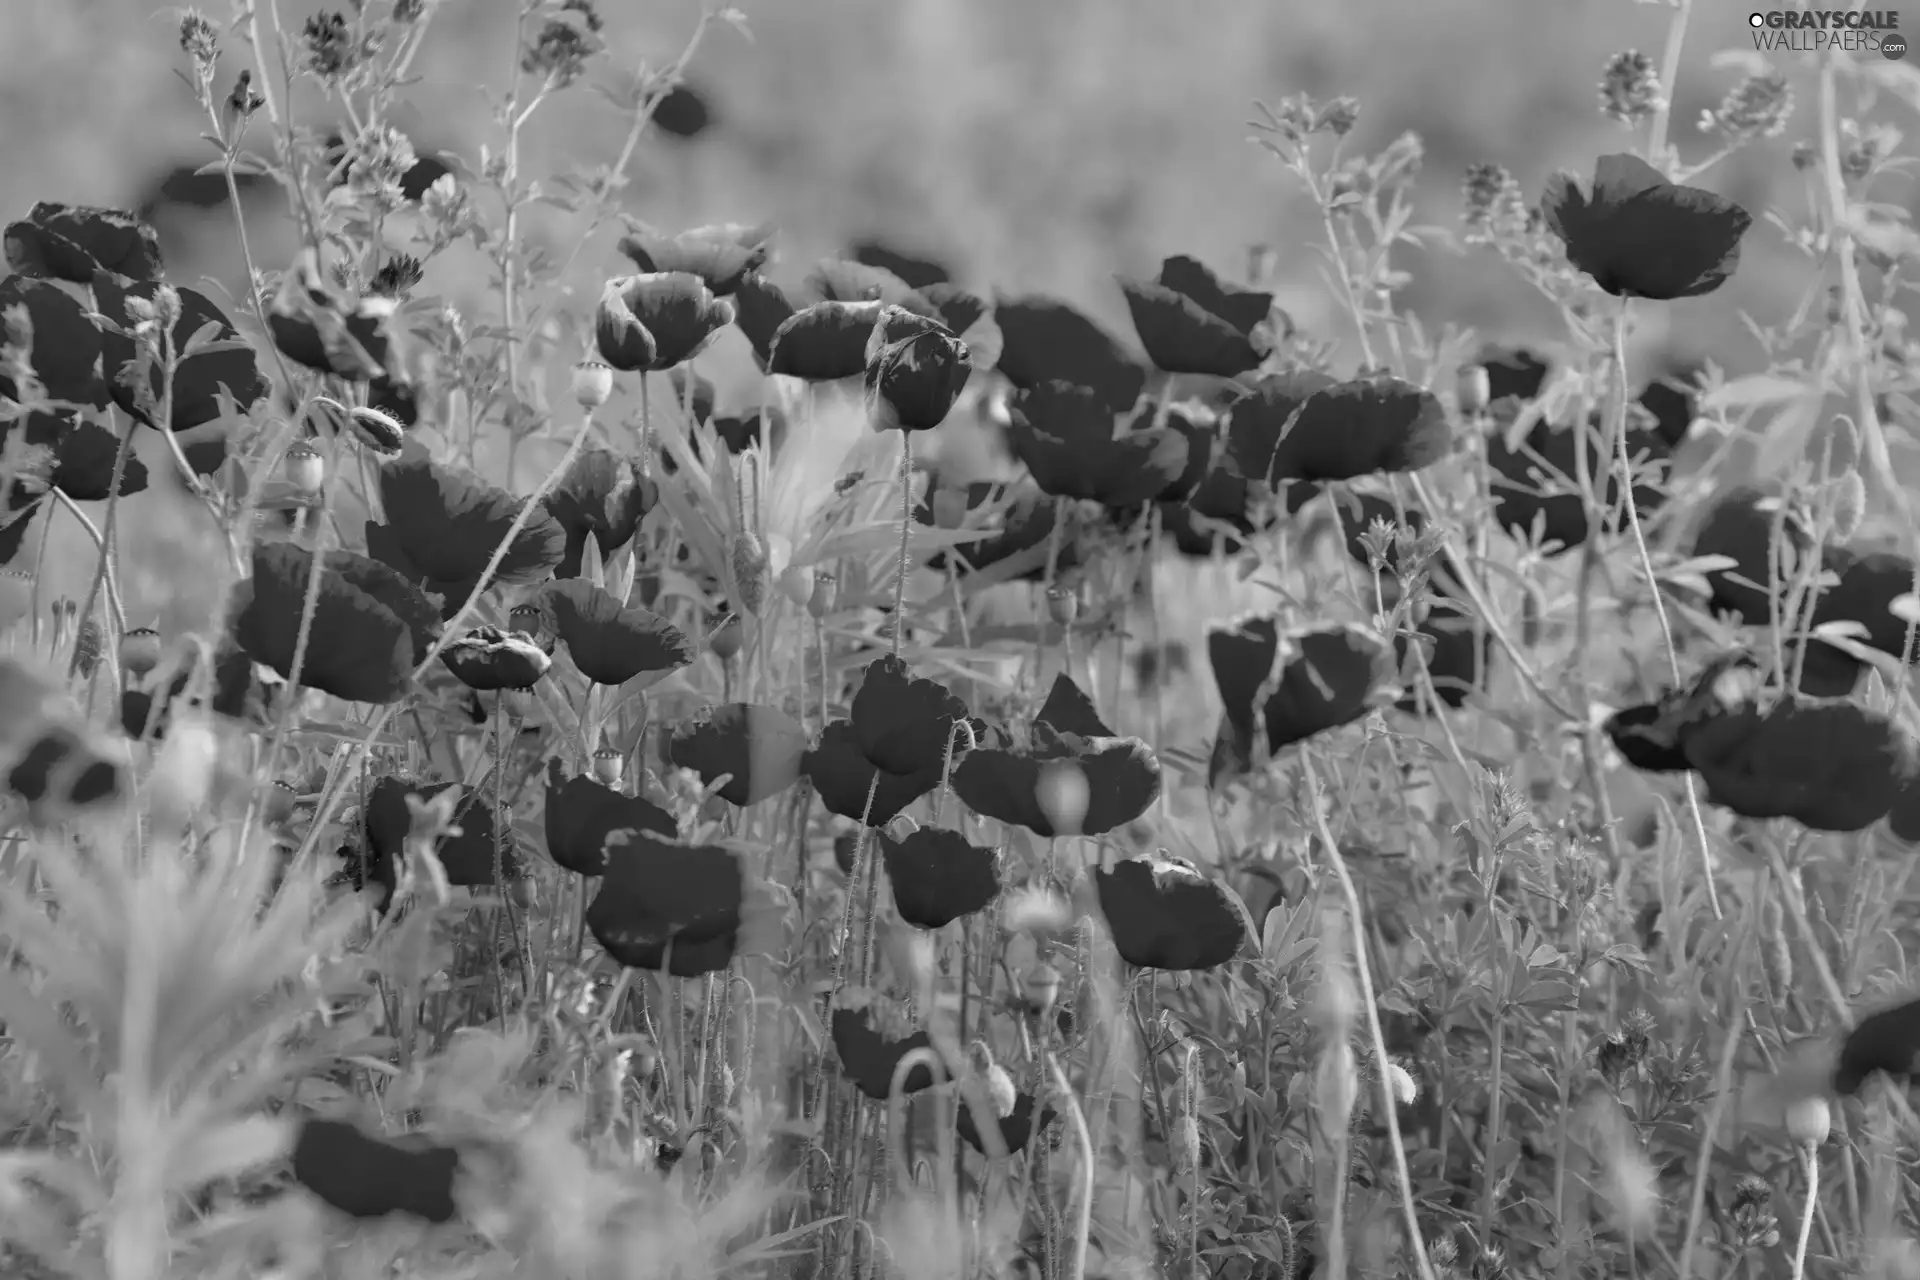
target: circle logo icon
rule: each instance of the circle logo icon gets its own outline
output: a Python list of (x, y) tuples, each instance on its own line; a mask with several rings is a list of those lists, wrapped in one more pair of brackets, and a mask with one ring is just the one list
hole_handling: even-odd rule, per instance
[(1759, 12), (1750, 13), (1749, 20), (1750, 27), (1759, 28), (1764, 26), (1766, 20), (1764, 14)]
[(1894, 31), (1882, 37), (1880, 43), (1880, 50), (1884, 57), (1891, 61), (1903, 60), (1907, 52), (1907, 44), (1902, 35)]

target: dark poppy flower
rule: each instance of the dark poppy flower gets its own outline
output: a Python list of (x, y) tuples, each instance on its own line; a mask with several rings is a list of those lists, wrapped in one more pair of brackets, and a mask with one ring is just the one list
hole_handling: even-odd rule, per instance
[(1487, 347), (1480, 352), (1477, 361), (1489, 374), (1489, 398), (1494, 401), (1509, 398), (1528, 400), (1538, 397), (1544, 388), (1551, 369), (1549, 362), (1532, 349), (1521, 347)]
[[(1391, 648), (1369, 632), (1351, 623), (1282, 635), (1273, 616), (1260, 616), (1209, 629), (1207, 650), (1224, 710), (1210, 768), (1210, 785), (1253, 768), (1256, 715), (1264, 722), (1269, 753), (1359, 720), (1375, 708), (1380, 690), (1392, 682), (1394, 668)], [(1271, 690), (1262, 706), (1256, 703), (1271, 679)]]
[(1909, 623), (1891, 612), (1895, 600), (1915, 590), (1915, 564), (1905, 556), (1887, 551), (1858, 552), (1836, 548), (1827, 556), (1827, 567), (1835, 571), (1838, 581), (1818, 596), (1812, 615), (1813, 626), (1844, 622), (1858, 623), (1867, 632), (1859, 643), (1910, 663), (1920, 659), (1920, 654), (1908, 646)]
[(903, 660), (887, 654), (869, 663), (851, 705), (849, 722), (865, 759), (888, 774), (909, 775), (943, 769), (956, 722), (967, 718), (965, 703), (940, 682), (911, 676)]
[(324, 558), (326, 571), (340, 575), (352, 588), (369, 596), (395, 615), (407, 627), (411, 640), (411, 659), (415, 666), (422, 663), (442, 632), (441, 620), (433, 599), (395, 569), (377, 560), (346, 551), (329, 551)]
[(865, 756), (858, 733), (849, 720), (836, 720), (826, 725), (818, 741), (805, 752), (801, 767), (828, 812), (879, 828), (941, 783), (944, 759), (915, 774), (899, 775), (880, 770)]
[(756, 226), (741, 224), (721, 224), (699, 227), (671, 236), (644, 228), (620, 239), (618, 250), (634, 262), (642, 274), (684, 273), (699, 276), (717, 298), (734, 294), (746, 273), (757, 271), (767, 262), (775, 226), (769, 223)]
[[(107, 402), (106, 388), (98, 371), (102, 342), (100, 331), (81, 304), (54, 282), (16, 274), (0, 281), (0, 340), (6, 339), (13, 325), (8, 318), (15, 308), (23, 308), (32, 331), (28, 360), (41, 386), (43, 399), (79, 405), (100, 406)], [(4, 368), (0, 368), (0, 397), (23, 400), (21, 389)]]
[(1111, 870), (1095, 868), (1092, 873), (1100, 907), (1120, 957), (1136, 967), (1169, 971), (1207, 970), (1223, 965), (1237, 954), (1248, 937), (1245, 924), (1223, 884), (1202, 874), (1191, 862), (1161, 853), (1158, 857), (1121, 860)]
[(1257, 368), (1263, 356), (1250, 341), (1253, 328), (1268, 318), (1273, 295), (1228, 288), (1201, 262), (1179, 255), (1164, 261), (1158, 279), (1151, 282), (1117, 276), (1132, 314), (1136, 332), (1155, 365), (1166, 372), (1233, 377)]
[[(151, 684), (130, 684), (121, 692), (120, 724), (130, 738), (163, 739), (175, 705), (192, 705), (183, 701), (197, 678), (197, 656), (169, 678), (164, 688)], [(256, 719), (264, 712), (268, 694), (256, 678), (252, 659), (242, 650), (225, 643), (217, 650), (205, 703), (215, 714), (234, 719)]]
[(1887, 716), (1845, 700), (1782, 700), (1765, 709), (1755, 703), (1707, 717), (1681, 732), (1680, 741), (1689, 763), (1704, 781), (1708, 800), (1749, 818), (1791, 817), (1813, 831), (1857, 832), (1886, 816), (1904, 789), (1920, 777), (1920, 743)]
[(446, 1223), (455, 1216), (454, 1185), (461, 1161), (457, 1149), (423, 1141), (393, 1142), (369, 1135), (345, 1122), (309, 1116), (301, 1119), (291, 1158), (294, 1180), (332, 1208), (353, 1218), (369, 1220), (399, 1213), (433, 1223)]
[[(1801, 519), (1778, 496), (1753, 487), (1736, 487), (1715, 500), (1695, 535), (1693, 557), (1723, 556), (1735, 561), (1731, 568), (1714, 570), (1707, 575), (1713, 609), (1734, 613), (1747, 625), (1771, 626), (1775, 600), (1783, 603), (1800, 571), (1801, 558), (1812, 551), (1812, 536)], [(1777, 556), (1773, 547), (1776, 532), (1781, 536)]]
[[(370, 554), (443, 597), (445, 617), (459, 610), (512, 525), (525, 500), (484, 483), (471, 473), (423, 458), (401, 460), (379, 469), (379, 485), (386, 524), (367, 523), (366, 536)], [(544, 579), (565, 554), (566, 532), (554, 518), (543, 512), (526, 522), (515, 538), (489, 585), (522, 585)]]
[[(732, 455), (738, 456), (745, 453), (747, 449), (761, 442), (762, 414), (757, 411), (743, 416), (714, 417), (710, 423), (716, 435)], [(769, 448), (778, 451), (787, 436), (788, 424), (785, 416), (778, 407), (769, 405), (766, 411), (766, 442)]]
[(1862, 1019), (1848, 1033), (1842, 1041), (1831, 1078), (1833, 1090), (1844, 1097), (1856, 1094), (1869, 1076), (1880, 1073), (1903, 1085), (1909, 1081), (1920, 1061), (1920, 999), (1875, 1012)]
[(13, 658), (0, 658), (0, 726), (4, 726), (4, 743), (0, 745), (0, 775), (4, 789), (27, 803), (29, 820), (42, 826), (72, 816), (76, 811), (116, 804), (129, 794), (129, 777), (117, 751), (93, 731), (69, 697), (35, 670)]
[(1689, 684), (1663, 691), (1653, 702), (1628, 706), (1610, 715), (1604, 730), (1630, 765), (1644, 773), (1681, 773), (1691, 771), (1682, 742), (1684, 733), (1711, 717), (1744, 706), (1758, 688), (1763, 675), (1757, 661), (1747, 652), (1737, 650), (1714, 657)]
[(865, 373), (866, 395), (869, 417), (878, 428), (911, 431), (931, 430), (944, 422), (972, 372), (971, 356), (966, 344), (957, 340), (942, 324), (895, 305), (885, 306), (868, 339)]
[(895, 1074), (901, 1074), (900, 1091), (904, 1096), (932, 1087), (936, 1080), (932, 1068), (922, 1060), (902, 1073), (898, 1070), (909, 1054), (933, 1048), (929, 1034), (923, 1030), (892, 1038), (875, 1027), (875, 1011), (867, 993), (855, 988), (842, 993), (843, 1006), (833, 1010), (830, 1019), (830, 1031), (843, 1073), (866, 1097), (885, 1102), (893, 1094)]
[[(269, 394), (270, 384), (260, 370), (254, 350), (242, 338), (225, 314), (206, 296), (191, 288), (176, 288), (180, 312), (170, 334), (175, 363), (171, 385), (166, 386), (164, 364), (156, 360), (146, 366), (147, 386), (143, 394), (137, 388), (138, 368), (128, 369), (138, 358), (130, 300), (137, 297), (152, 305), (160, 283), (128, 284), (102, 272), (93, 282), (94, 302), (109, 324), (101, 329), (102, 367), (108, 393), (120, 408), (152, 427), (163, 393), (170, 394), (169, 423), (173, 431), (185, 431), (222, 418), (221, 394), (230, 397), (237, 412), (245, 414)], [(188, 352), (195, 339), (211, 326), (211, 338)]]
[(606, 449), (591, 449), (583, 451), (543, 499), (547, 511), (565, 532), (564, 552), (554, 572), (557, 578), (570, 579), (580, 576), (587, 536), (592, 534), (603, 557), (627, 545), (658, 498), (657, 484), (642, 475), (637, 460)]
[(1224, 451), (1238, 473), (1246, 478), (1271, 482), (1275, 478), (1282, 442), (1296, 426), (1309, 398), (1337, 384), (1333, 378), (1314, 370), (1300, 369), (1263, 376), (1228, 407)]
[(451, 825), (458, 833), (441, 835), (433, 849), (452, 887), (483, 888), (495, 885), (494, 865), (497, 857), (507, 881), (521, 879), (517, 850), (510, 834), (496, 846), (496, 828), (490, 800), (479, 791), (453, 782), (422, 784), (389, 775), (376, 781), (367, 794), (362, 821), (368, 865), (357, 868), (362, 882), (383, 885), (390, 894), (398, 882), (406, 844), (415, 826), (409, 796), (423, 803), (457, 787)]
[[(415, 639), (406, 619), (375, 590), (364, 584), (383, 580), (377, 568), (369, 568), (350, 552), (331, 552), (322, 563), (319, 592), (300, 674), (300, 684), (352, 702), (389, 703), (406, 693), (414, 665)], [(251, 577), (237, 589), (232, 635), (252, 659), (289, 678), (306, 596), (312, 553), (288, 542), (255, 544)]]
[(902, 281), (909, 289), (925, 291), (929, 286), (948, 283), (952, 278), (950, 269), (932, 258), (908, 252), (869, 237), (856, 242), (850, 249), (850, 261), (885, 271)]
[[(1031, 479), (1011, 482), (974, 481), (959, 491), (966, 513), (989, 510), (984, 527), (993, 531), (984, 537), (928, 556), (928, 568), (943, 571), (952, 556), (963, 576), (989, 572), (1003, 573), (1011, 580), (1039, 582), (1046, 576), (1047, 551), (1056, 518), (1063, 524), (1055, 572), (1081, 564), (1083, 524), (1078, 513), (1070, 506), (1061, 512), (1059, 500), (1041, 491)], [(927, 498), (916, 507), (915, 520), (924, 526), (937, 523), (932, 504), (936, 487), (930, 484)]]
[(748, 339), (760, 367), (765, 371), (769, 361), (774, 334), (797, 311), (781, 288), (755, 271), (743, 275), (733, 297), (736, 325)]
[[(1036, 1133), (1043, 1132), (1059, 1115), (1052, 1107), (1043, 1108), (1037, 1126), (1034, 1122), (1034, 1095), (1023, 1091), (1016, 1094), (1012, 1110), (998, 1121), (1003, 1145), (1010, 1155), (1022, 1152)], [(963, 1102), (957, 1111), (956, 1128), (957, 1135), (976, 1151), (987, 1154), (972, 1115), (972, 1108)]]
[(1116, 436), (1117, 416), (1102, 395), (1092, 388), (1060, 382), (1049, 382), (1018, 392), (1010, 406), (1009, 444), (1016, 458), (1026, 466), (1041, 489), (1060, 497), (1091, 500), (1107, 507), (1130, 507), (1150, 500), (1173, 484), (1185, 471), (1188, 452), (1187, 438), (1171, 427), (1147, 428)]
[(757, 704), (733, 703), (718, 706), (674, 727), (665, 749), (669, 764), (694, 771), (708, 787), (724, 775), (730, 779), (717, 793), (728, 802), (742, 808), (766, 800), (790, 787), (799, 778), (808, 741), (805, 729), (789, 715), (775, 707)]
[(1444, 597), (1434, 598), (1412, 641), (1404, 633), (1395, 639), (1395, 665), (1406, 673), (1403, 682), (1408, 691), (1396, 702), (1397, 709), (1411, 713), (1419, 711), (1422, 701), (1417, 689), (1418, 681), (1409, 650), (1412, 643), (1421, 644), (1425, 667), (1438, 700), (1448, 708), (1458, 710), (1472, 693), (1484, 688), (1493, 650), (1491, 634), (1476, 624), (1476, 617), (1467, 606)]
[(814, 296), (824, 301), (853, 302), (877, 301), (886, 306), (899, 306), (911, 313), (938, 320), (938, 310), (923, 296), (890, 271), (846, 259), (821, 259), (803, 283)]
[[(1517, 446), (1508, 446), (1506, 432), (1520, 412), (1519, 401), (1496, 401), (1491, 410), (1492, 427), (1486, 443), (1494, 516), (1515, 537), (1530, 538), (1538, 528), (1543, 545), (1564, 552), (1585, 543), (1590, 533), (1585, 502), (1578, 489), (1576, 449), (1584, 445), (1589, 476), (1603, 483), (1603, 500), (1610, 514), (1619, 503), (1620, 487), (1615, 455), (1603, 450), (1604, 429), (1596, 413), (1581, 440), (1573, 429), (1542, 421), (1534, 424)], [(1643, 519), (1662, 505), (1666, 496), (1658, 483), (1661, 466), (1669, 456), (1668, 445), (1646, 422), (1629, 422), (1627, 444), (1636, 483), (1632, 489), (1635, 507)], [(1609, 521), (1606, 533), (1613, 533), (1626, 517), (1622, 514)]]
[(867, 367), (867, 344), (886, 304), (878, 301), (824, 301), (799, 310), (779, 325), (768, 343), (767, 371), (813, 382), (834, 381), (863, 375)]
[(398, 310), (397, 299), (380, 295), (357, 296), (337, 289), (323, 275), (317, 254), (308, 248), (284, 274), (267, 311), (268, 328), (275, 345), (286, 358), (309, 369), (355, 381), (401, 376), (390, 325)]
[(1667, 703), (1656, 702), (1631, 705), (1612, 713), (1605, 722), (1604, 729), (1612, 743), (1631, 767), (1642, 772), (1660, 774), (1688, 773), (1691, 767), (1679, 743), (1678, 726), (1673, 723)]
[[(44, 480), (76, 501), (104, 501), (111, 495), (114, 465), (121, 441), (112, 431), (76, 414), (31, 411), (11, 422), (0, 421), (0, 442), (9, 439), (18, 431), (20, 440), (32, 450), (49, 450)], [(122, 471), (120, 495), (129, 496), (147, 489), (148, 471), (139, 459), (129, 454)], [(24, 458), (13, 477), (16, 489), (32, 489), (31, 477), (38, 478), (42, 467)]]
[(1741, 239), (1751, 224), (1751, 216), (1735, 202), (1700, 188), (1676, 185), (1639, 157), (1623, 153), (1600, 157), (1590, 191), (1583, 191), (1574, 177), (1561, 171), (1549, 179), (1541, 205), (1547, 226), (1565, 245), (1569, 261), (1610, 295), (1664, 300), (1705, 295), (1717, 289), (1738, 268)]
[(937, 313), (937, 318), (970, 349), (974, 366), (979, 369), (991, 368), (997, 363), (1004, 341), (990, 304), (982, 297), (948, 284), (937, 284), (922, 290), (923, 295)]
[(1093, 389), (1115, 414), (1131, 410), (1139, 400), (1148, 372), (1110, 333), (1063, 301), (1039, 295), (1018, 298), (996, 297), (993, 313), (1003, 339), (997, 368), (1016, 388), (1029, 389), (1055, 380)]
[(133, 214), (122, 210), (41, 202), (34, 204), (26, 219), (7, 225), (4, 232), (5, 258), (13, 270), (25, 276), (56, 279), (84, 285), (93, 283), (96, 270), (139, 282), (157, 282), (164, 272), (158, 232)]
[[(1271, 501), (1265, 484), (1257, 486), (1238, 474), (1224, 456), (1223, 445), (1216, 443), (1214, 460), (1184, 502), (1163, 502), (1160, 506), (1163, 532), (1183, 557), (1207, 559), (1217, 554), (1236, 555), (1245, 547), (1245, 540), (1273, 527), (1282, 516), (1282, 505)], [(1308, 492), (1308, 486), (1294, 485), (1288, 489)], [(1297, 495), (1289, 493), (1288, 510)]]
[(995, 851), (972, 844), (956, 831), (923, 826), (896, 843), (883, 830), (877, 837), (900, 917), (908, 923), (926, 929), (938, 929), (958, 919), (985, 909), (1001, 892)]
[(606, 283), (596, 313), (596, 341), (602, 360), (616, 370), (631, 372), (658, 372), (671, 369), (699, 355), (734, 318), (732, 303), (717, 297), (700, 277), (683, 271), (620, 276)]
[(586, 925), (610, 957), (627, 968), (666, 970), (674, 977), (692, 977), (724, 970), (736, 955), (767, 951), (766, 908), (750, 886), (738, 852), (720, 845), (689, 844), (641, 829), (624, 829), (609, 834), (604, 878), (586, 913)]
[(1385, 374), (1347, 380), (1313, 390), (1296, 409), (1294, 396), (1313, 380), (1309, 374), (1278, 375), (1270, 392), (1267, 380), (1229, 408), (1229, 442), (1239, 429), (1245, 438), (1276, 441), (1266, 473), (1243, 472), (1273, 484), (1290, 479), (1317, 482), (1353, 479), (1366, 474), (1418, 471), (1446, 457), (1453, 448), (1452, 431), (1442, 404), (1430, 391)]
[(586, 775), (566, 777), (557, 757), (548, 764), (543, 822), (548, 853), (557, 865), (580, 876), (593, 877), (604, 875), (608, 860), (607, 839), (612, 832), (620, 830), (648, 831), (670, 838), (678, 832), (674, 816), (644, 798), (625, 795)]
[(662, 673), (690, 664), (695, 654), (687, 637), (663, 617), (641, 608), (624, 606), (614, 594), (582, 578), (547, 585), (541, 592), (542, 605), (551, 613), (558, 633), (575, 665), (593, 682), (616, 686), (644, 673)]
[[(976, 813), (1025, 828), (1046, 839), (1060, 834), (1098, 836), (1135, 820), (1158, 800), (1162, 782), (1158, 760), (1144, 741), (1113, 735), (1095, 713), (1090, 698), (1062, 673), (1036, 718), (1025, 749), (986, 747), (970, 752), (954, 769), (951, 780), (954, 792)], [(1072, 830), (1056, 830), (1057, 814), (1049, 812), (1048, 785), (1063, 775), (1079, 775), (1069, 790), (1081, 793), (1085, 806)]]
[(443, 662), (461, 682), (471, 689), (482, 692), (531, 688), (551, 667), (551, 660), (534, 640), (487, 625), (470, 630), (444, 647), (441, 656)]

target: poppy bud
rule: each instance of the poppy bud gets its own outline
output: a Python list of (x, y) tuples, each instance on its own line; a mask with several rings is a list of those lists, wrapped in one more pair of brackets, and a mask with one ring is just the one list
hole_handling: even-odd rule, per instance
[(1052, 761), (1041, 770), (1036, 788), (1036, 798), (1054, 832), (1064, 835), (1078, 833), (1090, 803), (1090, 786), (1083, 768), (1070, 761)]
[(363, 406), (351, 410), (349, 416), (350, 428), (357, 439), (371, 452), (384, 457), (397, 457), (401, 453), (405, 438), (403, 425), (382, 410)]
[(296, 444), (288, 450), (283, 463), (285, 478), (291, 486), (301, 493), (312, 496), (319, 492), (325, 477), (325, 461), (322, 455), (310, 445), (303, 442)]
[(1057, 584), (1047, 589), (1046, 596), (1049, 616), (1054, 623), (1064, 627), (1072, 625), (1077, 617), (1079, 601), (1077, 592), (1071, 588)]
[(592, 758), (592, 772), (595, 779), (603, 785), (610, 787), (617, 787), (621, 781), (624, 763), (624, 754), (614, 748), (602, 747), (594, 752)]
[(1470, 415), (1477, 415), (1485, 410), (1490, 400), (1491, 386), (1489, 371), (1481, 364), (1462, 365), (1456, 376), (1456, 398), (1460, 412)]
[(962, 489), (943, 486), (936, 490), (931, 499), (931, 511), (937, 527), (950, 530), (958, 529), (963, 525), (967, 507), (967, 495)]
[(1181, 1170), (1190, 1171), (1198, 1168), (1201, 1154), (1201, 1137), (1196, 1119), (1190, 1115), (1181, 1117), (1176, 1126), (1175, 1148)]
[(161, 639), (156, 629), (143, 627), (131, 630), (124, 634), (119, 650), (120, 666), (134, 678), (144, 677), (158, 665), (161, 657), (162, 647)]
[(613, 377), (611, 366), (600, 360), (584, 360), (575, 364), (572, 373), (572, 389), (576, 403), (589, 411), (602, 407), (611, 396)]
[(1418, 1086), (1411, 1073), (1401, 1063), (1388, 1061), (1386, 1075), (1391, 1094), (1396, 1104), (1401, 1107), (1411, 1106), (1417, 1098)]
[(744, 629), (738, 614), (729, 614), (709, 636), (707, 642), (709, 649), (723, 661), (731, 660), (744, 645)]
[(822, 619), (834, 610), (836, 599), (836, 578), (830, 573), (822, 571), (814, 571), (812, 592), (807, 602), (807, 609), (810, 616), (816, 620)]
[(990, 1062), (982, 1074), (982, 1082), (998, 1116), (1002, 1119), (1011, 1116), (1017, 1104), (1017, 1089), (1009, 1073), (999, 1064)]
[(97, 665), (103, 649), (103, 633), (98, 623), (91, 618), (81, 625), (75, 640), (75, 658), (77, 671), (84, 676), (90, 676)]
[(1833, 516), (1836, 537), (1842, 541), (1850, 540), (1857, 532), (1865, 514), (1867, 496), (1863, 479), (1857, 468), (1848, 471), (1835, 482)]
[(1824, 1097), (1816, 1095), (1800, 1098), (1791, 1104), (1786, 1110), (1786, 1124), (1789, 1135), (1796, 1145), (1810, 1149), (1823, 1143), (1829, 1135), (1831, 1123), (1830, 1106)]
[(1058, 996), (1062, 981), (1060, 973), (1051, 964), (1042, 963), (1027, 971), (1022, 980), (1023, 994), (1028, 1005), (1036, 1014), (1043, 1017), (1050, 1012)]
[(796, 606), (805, 607), (809, 605), (815, 588), (815, 572), (812, 566), (791, 566), (782, 572), (777, 581), (780, 592)]
[(742, 530), (734, 535), (729, 546), (730, 561), (739, 591), (741, 606), (749, 613), (758, 614), (764, 601), (764, 591), (767, 568), (767, 556), (759, 538), (752, 531)]

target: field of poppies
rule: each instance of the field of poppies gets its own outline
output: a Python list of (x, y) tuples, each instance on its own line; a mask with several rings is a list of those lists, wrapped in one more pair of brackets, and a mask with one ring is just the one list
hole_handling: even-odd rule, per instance
[[(1920, 1274), (1908, 1076), (1920, 1054), (1911, 860), (1920, 835), (1920, 518), (1908, 488), (1919, 361), (1901, 309), (1920, 243), (1888, 189), (1909, 165), (1847, 58), (1745, 75), (1680, 148), (1669, 102), (1691, 6), (1677, 6), (1664, 55), (1606, 58), (1598, 104), (1624, 140), (1528, 191), (1494, 157), (1463, 175), (1453, 235), (1560, 317), (1531, 349), (1426, 326), (1396, 301), (1436, 235), (1413, 220), (1418, 140), (1354, 146), (1361, 102), (1296, 95), (1252, 106), (1252, 147), (1312, 202), (1336, 334), (1299, 324), (1263, 275), (1173, 252), (1150, 278), (1114, 277), (1130, 332), (1010, 279), (963, 285), (898, 251), (789, 263), (771, 222), (659, 228), (622, 213), (623, 174), (711, 28), (748, 20), (713, 7), (680, 61), (614, 101), (627, 143), (595, 179), (541, 186), (519, 170), (518, 131), (550, 100), (589, 91), (606, 40), (591, 0), (535, 0), (524, 12), (503, 150), (431, 171), (394, 124), (431, 5), (399, 0), (288, 22), (175, 14), (175, 58), (254, 289), (231, 300), (179, 280), (136, 213), (46, 200), (6, 211), (0, 299), (0, 940), (0, 1276), (550, 1278), (554, 1280), (1645, 1277), (1649, 1280)], [(1766, 372), (1648, 365), (1637, 329), (1714, 298), (1760, 247), (1799, 256), (1800, 305), (1743, 318)], [(205, 557), (173, 567), (198, 622), (162, 633), (128, 599), (145, 503), (182, 503)], [(1796, 201), (1751, 210), (1713, 189), (1723, 160), (1789, 136)], [(424, 284), (435, 259), (459, 250), (491, 266), (486, 308), (455, 308)], [(592, 223), (563, 259), (525, 247), (521, 220), (543, 201)], [(281, 194), (301, 247), (288, 261), (255, 260), (260, 186)], [(294, 123), (294, 93), (323, 92), (348, 124), (333, 135)], [(744, 397), (705, 374), (731, 349), (755, 368)], [(84, 590), (54, 591), (49, 563), (78, 541)]]

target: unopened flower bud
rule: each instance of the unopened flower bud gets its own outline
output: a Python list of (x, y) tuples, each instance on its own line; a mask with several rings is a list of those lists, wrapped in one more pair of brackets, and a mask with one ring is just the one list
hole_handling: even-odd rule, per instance
[(1017, 1103), (1017, 1090), (1009, 1072), (997, 1063), (990, 1063), (982, 1074), (982, 1082), (998, 1116), (1003, 1119), (1011, 1116)]
[(1456, 395), (1459, 411), (1464, 414), (1476, 415), (1484, 411), (1489, 403), (1491, 388), (1489, 371), (1481, 364), (1468, 364), (1461, 367), (1456, 374)]
[(572, 373), (572, 390), (576, 403), (585, 409), (592, 410), (602, 407), (610, 399), (613, 382), (613, 372), (611, 367), (601, 360), (583, 360), (574, 365)]
[(1830, 1134), (1831, 1117), (1829, 1104), (1823, 1096), (1814, 1095), (1800, 1098), (1788, 1106), (1786, 1113), (1786, 1124), (1789, 1135), (1796, 1145), (1806, 1148), (1816, 1147), (1824, 1142)]
[(747, 613), (758, 614), (764, 601), (765, 582), (768, 564), (766, 552), (759, 538), (750, 530), (741, 530), (733, 535), (729, 545), (731, 565), (738, 588), (740, 605)]
[(616, 749), (602, 746), (593, 753), (591, 764), (593, 777), (603, 785), (610, 787), (618, 786), (622, 778), (625, 755)]
[(1201, 1152), (1201, 1136), (1197, 1120), (1191, 1115), (1181, 1116), (1175, 1127), (1175, 1147), (1180, 1169), (1189, 1172), (1199, 1167)]
[(729, 614), (709, 636), (707, 642), (709, 650), (724, 661), (731, 660), (744, 645), (744, 628), (738, 614)]
[(1390, 1091), (1396, 1104), (1401, 1107), (1411, 1106), (1418, 1097), (1418, 1086), (1412, 1075), (1404, 1065), (1390, 1060), (1387, 1065), (1386, 1076)]
[(79, 628), (75, 641), (75, 657), (76, 669), (81, 676), (91, 676), (98, 663), (103, 650), (103, 632), (97, 621), (89, 618)]
[(283, 467), (286, 480), (298, 492), (310, 496), (319, 493), (325, 476), (325, 460), (322, 454), (310, 445), (302, 442), (291, 447), (285, 456)]
[(162, 641), (156, 629), (143, 627), (130, 630), (124, 634), (119, 650), (119, 661), (122, 669), (135, 678), (144, 677), (158, 665), (162, 654)]

